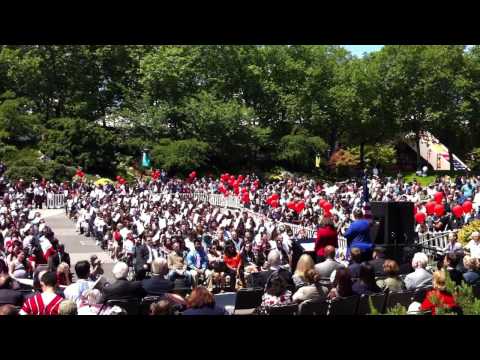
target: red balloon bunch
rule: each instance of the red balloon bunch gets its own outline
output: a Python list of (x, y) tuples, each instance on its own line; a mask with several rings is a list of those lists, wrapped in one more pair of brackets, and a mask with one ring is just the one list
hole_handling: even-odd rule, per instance
[(85, 174), (82, 170), (78, 169), (77, 170), (75, 174), (75, 176), (82, 178), (86, 175)]
[(415, 219), (418, 224), (423, 224), (425, 222), (426, 218), (426, 214), (422, 212), (417, 212), (415, 215)]
[(467, 200), (468, 201), (465, 201), (462, 205), (462, 207), (465, 213), (470, 213), (472, 211), (473, 207), (472, 202)]
[(189, 175), (190, 180), (191, 179), (195, 179), (197, 175), (196, 171), (192, 171)]
[(457, 205), (452, 208), (452, 212), (456, 218), (459, 218), (463, 216), (464, 212), (464, 211), (463, 207), (457, 204)]
[(241, 200), (244, 204), (248, 204), (250, 203), (250, 199), (249, 194), (248, 192), (244, 192), (243, 194), (242, 192), (242, 196)]
[(160, 171), (157, 169), (153, 171), (151, 175), (151, 176), (153, 180), (157, 180), (160, 176)]
[(438, 217), (443, 216), (445, 213), (445, 209), (443, 205), (439, 204), (437, 204), (434, 209), (434, 214)]
[(437, 204), (441, 204), (442, 202), (442, 200), (444, 196), (443, 192), (436, 192), (434, 195), (434, 199)]
[(434, 213), (435, 206), (438, 205), (435, 202), (431, 201), (429, 202), (425, 205), (426, 210), (428, 215), (433, 215)]

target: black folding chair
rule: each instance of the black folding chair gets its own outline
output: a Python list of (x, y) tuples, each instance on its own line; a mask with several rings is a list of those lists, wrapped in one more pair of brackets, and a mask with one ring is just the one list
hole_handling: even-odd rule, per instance
[(298, 315), (327, 315), (329, 308), (330, 302), (327, 300), (316, 301), (314, 300), (307, 300), (299, 305)]
[(243, 288), (238, 291), (235, 301), (235, 311), (240, 310), (255, 309), (261, 305), (262, 301), (262, 297), (264, 293), (264, 288)]
[(296, 315), (298, 311), (298, 304), (288, 304), (290, 305), (274, 306), (270, 307), (266, 309), (268, 315)]
[(103, 305), (98, 314), (100, 314), (104, 307), (107, 306), (114, 307), (112, 306), (117, 306), (121, 308), (126, 311), (127, 315), (140, 315), (140, 301), (137, 299), (110, 299), (112, 300), (107, 300)]
[(385, 311), (396, 306), (398, 304), (407, 308), (409, 307), (409, 306), (413, 301), (415, 297), (415, 290), (407, 290), (405, 291), (393, 292), (389, 292), (387, 298)]
[(380, 294), (366, 295), (361, 295), (359, 301), (356, 313), (358, 315), (366, 315), (371, 313), (369, 301), (371, 299), (374, 307), (380, 314), (384, 313), (385, 303), (386, 305), (387, 293), (378, 293)]
[(337, 298), (332, 300), (330, 306), (329, 315), (335, 316), (340, 315), (356, 315), (357, 306), (359, 301), (359, 296), (357, 295), (347, 297), (343, 298)]

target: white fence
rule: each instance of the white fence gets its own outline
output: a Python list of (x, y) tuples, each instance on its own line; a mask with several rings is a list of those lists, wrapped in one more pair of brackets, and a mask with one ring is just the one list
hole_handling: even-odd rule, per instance
[(50, 209), (57, 209), (65, 207), (65, 199), (64, 194), (47, 194), (47, 208)]

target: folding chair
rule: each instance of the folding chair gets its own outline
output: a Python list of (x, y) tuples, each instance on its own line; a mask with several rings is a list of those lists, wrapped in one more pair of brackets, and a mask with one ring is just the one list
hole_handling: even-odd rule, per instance
[(356, 313), (358, 315), (366, 315), (370, 314), (371, 308), (370, 310), (369, 299), (371, 299), (374, 307), (380, 314), (384, 313), (385, 303), (386, 305), (387, 293), (378, 293), (380, 294), (366, 295), (361, 295), (359, 301)]
[(128, 316), (129, 315), (140, 315), (140, 301), (136, 299), (110, 299), (112, 300), (107, 300), (103, 305), (98, 314), (100, 314), (104, 307), (105, 306), (111, 306), (109, 307), (117, 306), (125, 310)]
[(386, 304), (385, 311), (396, 306), (398, 304), (407, 308), (408, 308), (411, 303), (412, 303), (415, 296), (415, 290), (406, 290), (408, 291), (390, 292), (388, 293)]
[(256, 308), (261, 305), (262, 301), (262, 297), (264, 293), (264, 288), (243, 288), (238, 291), (235, 302), (235, 310), (234, 314), (238, 315), (243, 314), (253, 313)]
[(290, 305), (274, 306), (267, 308), (267, 314), (270, 315), (296, 315), (298, 311), (298, 304), (288, 304)]
[(299, 305), (299, 309), (298, 314), (301, 315), (327, 315), (328, 313), (330, 302), (327, 300), (316, 301), (314, 300), (307, 300)]
[(356, 315), (357, 306), (359, 301), (359, 296), (357, 295), (347, 297), (343, 298), (337, 298), (332, 300), (330, 306), (329, 315), (335, 316), (340, 315)]

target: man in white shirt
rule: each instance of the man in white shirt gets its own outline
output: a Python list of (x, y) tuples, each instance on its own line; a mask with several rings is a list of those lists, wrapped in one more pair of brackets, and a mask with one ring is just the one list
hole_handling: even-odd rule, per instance
[(95, 283), (89, 279), (90, 273), (90, 263), (85, 260), (76, 263), (75, 270), (78, 280), (65, 288), (64, 293), (65, 299), (71, 300), (75, 302), (79, 302), (80, 298), (85, 291), (91, 289)]
[(472, 233), (471, 238), (471, 239), (465, 247), (465, 249), (469, 250), (470, 252), (471, 257), (475, 258), (480, 259), (480, 233), (476, 231)]

